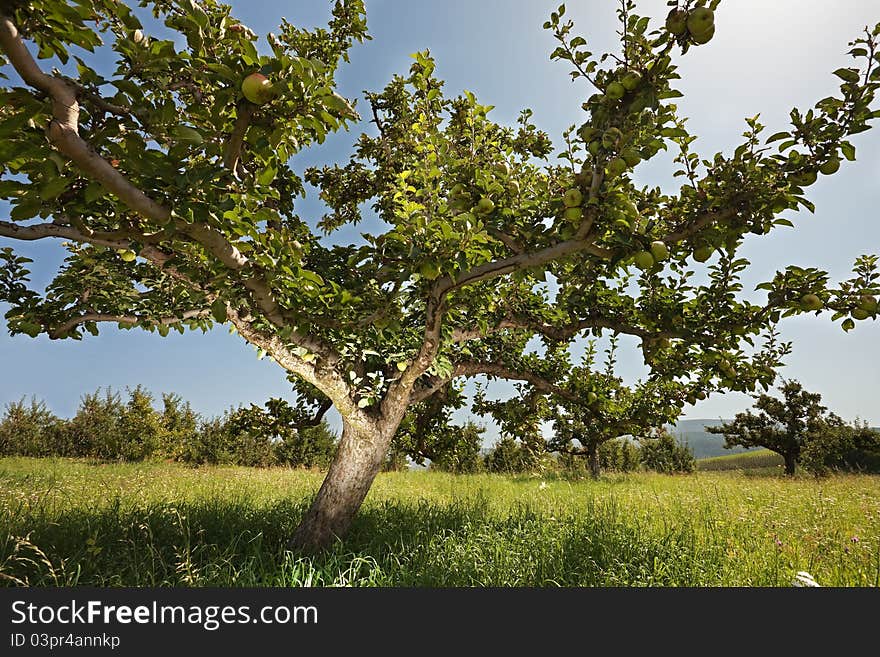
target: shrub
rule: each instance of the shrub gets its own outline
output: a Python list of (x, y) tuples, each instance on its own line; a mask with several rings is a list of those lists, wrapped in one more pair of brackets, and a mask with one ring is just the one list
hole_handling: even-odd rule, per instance
[(531, 459), (522, 445), (512, 437), (505, 435), (500, 438), (485, 459), (486, 470), (493, 473), (516, 474), (528, 471)]
[(432, 469), (459, 474), (480, 472), (484, 466), (481, 458), (482, 436), (484, 429), (472, 422), (468, 422), (463, 426), (449, 425), (446, 439), (437, 449), (437, 455), (430, 465)]
[(50, 412), (44, 402), (32, 398), (28, 405), (22, 397), (20, 401), (7, 404), (3, 417), (0, 421), (0, 455), (9, 456), (28, 456), (32, 457), (51, 456), (71, 456), (64, 429), (65, 422)]
[(94, 393), (83, 395), (76, 414), (67, 425), (68, 440), (76, 456), (90, 457), (108, 460), (117, 460), (122, 451), (120, 436), (120, 422), (124, 408), (119, 395), (108, 388), (102, 396), (99, 390)]
[(808, 441), (801, 453), (801, 463), (805, 469), (817, 475), (823, 475), (833, 470), (844, 471), (880, 472), (880, 432), (872, 429), (863, 423), (847, 424), (841, 422), (835, 425), (828, 424), (826, 430)]
[(694, 471), (696, 462), (690, 449), (685, 445), (680, 444), (674, 437), (664, 430), (660, 430), (653, 436), (640, 439), (640, 451), (641, 463), (647, 469), (662, 473), (690, 473)]

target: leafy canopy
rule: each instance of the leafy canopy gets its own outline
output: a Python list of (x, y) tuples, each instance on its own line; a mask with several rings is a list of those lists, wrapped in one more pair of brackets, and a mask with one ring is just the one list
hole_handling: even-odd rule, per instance
[[(560, 7), (545, 25), (559, 43), (551, 58), (567, 62), (587, 90), (580, 115), (556, 148), (525, 109), (515, 126), (500, 126), (471, 92), (447, 97), (429, 52), (417, 53), (409, 71), (365, 98), (375, 131), (361, 136), (349, 162), (304, 172), (330, 209), (317, 225), (295, 211), (304, 184), (289, 158), (360, 117), (334, 90), (334, 74), (354, 43), (367, 38), (362, 1), (337, 0), (327, 29), (306, 31), (284, 22), (261, 52), (255, 34), (215, 0), (144, 0), (139, 4), (165, 25), (161, 34), (147, 34), (137, 12), (114, 0), (39, 1), (12, 5), (0, 18), (3, 59), (16, 70), (0, 90), (0, 197), (12, 204), (9, 219), (0, 221), (0, 236), (13, 239), (67, 239), (69, 255), (45, 293), (28, 286), (28, 261), (7, 247), (0, 250), (0, 300), (7, 302), (10, 332), (78, 339), (104, 321), (164, 333), (227, 323), (296, 376), (314, 385), (347, 417), (402, 418), (406, 405), (422, 402), (460, 377), (483, 375), (523, 380), (539, 392), (571, 400), (595, 388), (609, 401), (627, 393), (587, 366), (574, 371), (565, 351), (576, 337), (628, 334), (638, 338), (651, 373), (646, 386), (677, 386), (676, 405), (692, 394), (766, 387), (789, 347), (777, 341), (772, 328), (785, 315), (827, 311), (847, 329), (877, 314), (877, 257), (860, 257), (852, 278), (835, 286), (820, 269), (788, 267), (762, 286), (764, 303), (745, 301), (740, 278), (750, 263), (737, 253), (746, 236), (767, 234), (791, 223), (779, 213), (812, 206), (805, 193), (817, 177), (856, 157), (850, 137), (867, 129), (880, 114), (873, 106), (879, 82), (878, 26), (850, 44), (854, 67), (838, 69), (840, 92), (791, 115), (791, 129), (766, 137), (758, 116), (748, 119), (742, 143), (731, 153), (700, 156), (676, 104), (677, 57), (697, 53), (715, 30), (681, 29), (673, 18), (714, 10), (720, 0), (675, 2), (669, 20), (657, 28), (622, 1), (620, 51), (596, 57)], [(634, 184), (633, 168), (672, 148), (683, 184), (675, 193)], [(366, 205), (388, 226), (361, 244), (329, 245), (322, 235), (361, 220)], [(242, 97), (241, 81), (256, 71), (270, 79), (272, 97), (261, 105)], [(99, 74), (87, 55), (99, 48), (114, 54), (115, 70)], [(45, 72), (50, 61), (65, 72)]]

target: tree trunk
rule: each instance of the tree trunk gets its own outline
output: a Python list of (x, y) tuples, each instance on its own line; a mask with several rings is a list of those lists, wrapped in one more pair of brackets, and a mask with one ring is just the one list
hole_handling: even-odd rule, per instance
[(381, 424), (361, 421), (354, 421), (343, 418), (343, 432), (337, 451), (321, 487), (311, 506), (298, 527), (291, 542), (291, 547), (306, 552), (315, 552), (325, 549), (346, 534), (383, 463), (397, 425), (390, 422)]
[(598, 450), (598, 446), (594, 444), (591, 444), (588, 449), (588, 459), (591, 475), (593, 479), (598, 479), (601, 473)]
[(787, 476), (791, 476), (795, 474), (796, 466), (796, 455), (792, 453), (787, 453), (784, 455), (785, 465), (785, 473)]

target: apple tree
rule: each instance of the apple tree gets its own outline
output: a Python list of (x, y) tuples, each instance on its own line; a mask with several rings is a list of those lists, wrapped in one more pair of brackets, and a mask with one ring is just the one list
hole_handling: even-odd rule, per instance
[(726, 448), (740, 446), (749, 448), (763, 447), (783, 456), (786, 475), (794, 475), (801, 453), (810, 442), (821, 442), (824, 434), (843, 425), (842, 420), (833, 414), (826, 414), (826, 407), (820, 404), (821, 394), (808, 392), (798, 381), (785, 381), (780, 388), (782, 399), (765, 394), (758, 395), (754, 404), (757, 414), (750, 411), (738, 414), (732, 422), (706, 428), (707, 432), (724, 435)]
[[(320, 221), (297, 215), (296, 200), (305, 188), (289, 157), (358, 118), (351, 104), (334, 92), (334, 73), (354, 42), (367, 38), (362, 1), (336, 0), (328, 28), (306, 32), (285, 21), (260, 52), (256, 35), (216, 0), (141, 0), (165, 27), (150, 35), (133, 10), (117, 0), (39, 0), (1, 4), (0, 47), (5, 74), (0, 107), (0, 195), (12, 207), (0, 225), (5, 240), (63, 239), (69, 255), (44, 292), (29, 287), (28, 262), (8, 246), (0, 250), (0, 290), (10, 333), (73, 339), (97, 333), (102, 322), (164, 333), (227, 324), (289, 372), (320, 390), (343, 417), (343, 432), (328, 474), (292, 540), (301, 549), (319, 549), (344, 536), (364, 499), (409, 408), (457, 381), (477, 375), (523, 381), (543, 392), (558, 393), (569, 368), (550, 355), (579, 337), (624, 334), (638, 339), (655, 376), (712, 390), (748, 390), (769, 380), (780, 356), (770, 331), (783, 315), (827, 312), (850, 328), (854, 319), (876, 317), (877, 259), (863, 256), (850, 280), (834, 285), (820, 269), (788, 267), (767, 282), (761, 304), (744, 299), (739, 278), (750, 262), (736, 255), (745, 237), (765, 235), (789, 223), (780, 212), (809, 206), (806, 188), (855, 153), (849, 139), (879, 115), (873, 104), (878, 84), (878, 26), (852, 43), (853, 67), (836, 70), (840, 92), (791, 115), (791, 128), (766, 138), (759, 120), (750, 118), (744, 141), (733, 152), (700, 158), (676, 104), (677, 57), (697, 55), (713, 35), (716, 0), (681, 1), (658, 27), (623, 1), (619, 51), (596, 58), (559, 7), (545, 26), (560, 43), (551, 57), (568, 62), (585, 91), (578, 124), (564, 133), (560, 153), (524, 110), (515, 126), (498, 125), (472, 93), (447, 97), (428, 53), (418, 54), (408, 74), (394, 77), (382, 91), (366, 94), (366, 114), (375, 127), (359, 138), (350, 162), (305, 172), (330, 210)], [(684, 183), (675, 193), (635, 185), (633, 167), (671, 148)], [(359, 244), (328, 244), (323, 235), (362, 220), (365, 203), (388, 226)], [(114, 58), (116, 68), (102, 72), (88, 62), (96, 49)], [(692, 281), (695, 271), (709, 274), (703, 284)], [(533, 338), (542, 340), (545, 352), (530, 349)]]
[[(478, 394), (475, 409), (489, 414), (507, 431), (527, 442), (534, 431), (535, 419), (553, 425), (545, 430), (537, 429), (538, 443), (550, 452), (586, 459), (592, 476), (597, 479), (601, 473), (600, 447), (609, 441), (624, 437), (639, 439), (652, 436), (656, 430), (677, 420), (685, 403), (696, 403), (697, 399), (706, 397), (706, 390), (712, 387), (705, 382), (682, 380), (665, 376), (662, 368), (658, 368), (646, 379), (629, 386), (615, 372), (617, 339), (612, 337), (603, 368), (596, 364), (597, 351), (595, 341), (589, 341), (581, 363), (568, 369), (564, 377), (557, 381), (553, 391), (545, 393), (528, 384), (520, 384), (521, 397), (508, 400), (491, 402), (485, 400), (485, 395)], [(787, 352), (784, 344), (764, 351), (762, 357), (779, 358)], [(529, 408), (528, 416), (522, 417), (524, 408)]]

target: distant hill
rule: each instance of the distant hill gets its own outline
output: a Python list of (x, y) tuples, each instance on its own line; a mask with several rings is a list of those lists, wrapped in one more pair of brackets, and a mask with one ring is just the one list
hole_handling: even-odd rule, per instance
[(763, 449), (761, 448), (748, 448), (736, 447), (729, 449), (724, 448), (724, 436), (705, 432), (705, 426), (718, 426), (732, 420), (715, 419), (717, 420), (699, 419), (697, 420), (681, 420), (676, 425), (667, 427), (671, 434), (675, 436), (680, 443), (689, 445), (696, 459), (701, 459), (741, 453)]

